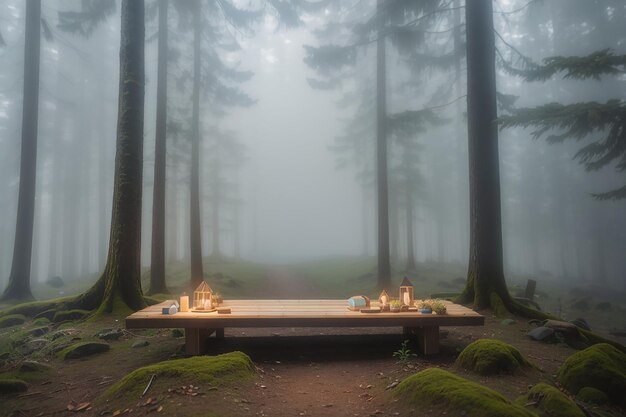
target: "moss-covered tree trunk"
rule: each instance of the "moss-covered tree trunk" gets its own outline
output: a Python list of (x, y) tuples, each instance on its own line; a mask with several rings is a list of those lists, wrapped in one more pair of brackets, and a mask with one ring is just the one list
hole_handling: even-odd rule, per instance
[(167, 96), (167, 70), (168, 36), (167, 20), (168, 16), (168, 0), (159, 0), (158, 46), (157, 83), (157, 96), (155, 148), (152, 229), (150, 284), (149, 294), (167, 293), (165, 275), (165, 200), (166, 178)]
[(27, 0), (26, 5), (24, 61), (24, 68), (22, 130), (19, 192), (12, 266), (8, 285), (1, 298), (5, 300), (28, 300), (33, 298), (30, 288), (31, 261), (32, 257), (35, 198), (38, 121), (40, 50), (41, 0)]
[(513, 304), (505, 283), (503, 264), (500, 188), (496, 96), (495, 59), (495, 44), (493, 26), (492, 0), (473, 0), (466, 2), (467, 72), (468, 91), (467, 96), (469, 170), (470, 194), (470, 251), (467, 284), (458, 301), (466, 303), (473, 303), (476, 308), (492, 308), (498, 311)]
[(200, 0), (196, 0), (194, 10), (193, 20), (194, 36), (194, 67), (192, 101), (192, 107), (191, 167), (190, 184), (190, 249), (191, 271), (191, 282), (194, 287), (198, 285), (203, 279), (202, 251), (201, 246), (200, 198), (199, 177), (200, 122), (199, 117), (200, 74), (201, 68), (201, 50), (200, 46), (202, 33), (202, 28), (200, 16), (201, 8)]
[(107, 260), (103, 274), (93, 287), (73, 301), (67, 304), (71, 307), (77, 307), (107, 313), (121, 306), (120, 301), (132, 310), (138, 310), (146, 306), (142, 293), (140, 277), (142, 195), (143, 145), (144, 103), (144, 0), (124, 0), (122, 4), (121, 27), (119, 102), (114, 187), (110, 241)]
[(387, 165), (387, 121), (386, 98), (386, 54), (384, 18), (383, 16), (384, 4), (383, 0), (378, 0), (377, 6), (378, 31), (376, 57), (377, 62), (376, 73), (377, 126), (376, 147), (377, 186), (378, 244), (377, 252), (378, 262), (378, 288), (389, 288), (391, 277), (389, 226), (388, 176)]

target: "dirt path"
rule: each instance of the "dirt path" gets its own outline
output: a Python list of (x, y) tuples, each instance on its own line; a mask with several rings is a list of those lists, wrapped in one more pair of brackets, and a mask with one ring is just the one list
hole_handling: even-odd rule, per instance
[(265, 291), (270, 299), (312, 299), (319, 298), (320, 294), (314, 283), (305, 275), (300, 273), (285, 265), (271, 266), (267, 267), (266, 277), (264, 285)]

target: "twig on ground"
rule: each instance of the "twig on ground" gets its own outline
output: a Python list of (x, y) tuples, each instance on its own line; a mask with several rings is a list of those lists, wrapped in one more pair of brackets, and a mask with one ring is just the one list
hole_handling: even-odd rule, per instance
[(153, 382), (156, 377), (156, 374), (153, 374), (150, 379), (145, 389), (141, 395), (140, 398), (144, 397), (145, 395), (149, 390)]

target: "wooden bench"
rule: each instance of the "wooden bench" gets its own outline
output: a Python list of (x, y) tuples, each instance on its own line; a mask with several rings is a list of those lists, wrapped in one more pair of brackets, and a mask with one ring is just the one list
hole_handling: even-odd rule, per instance
[(125, 322), (128, 329), (147, 328), (185, 328), (186, 349), (187, 355), (198, 355), (205, 352), (209, 336), (215, 333), (217, 338), (224, 338), (224, 328), (291, 327), (402, 327), (405, 335), (417, 338), (420, 349), (425, 354), (436, 354), (439, 350), (439, 326), (477, 326), (484, 325), (484, 317), (474, 311), (463, 306), (447, 302), (447, 314), (441, 315), (412, 312), (393, 313), (389, 312), (373, 313), (364, 313), (348, 310), (346, 300), (227, 300), (220, 307), (231, 308), (231, 314), (180, 312), (171, 316), (162, 314), (162, 307), (171, 305), (172, 301), (168, 301), (148, 307), (127, 317)]

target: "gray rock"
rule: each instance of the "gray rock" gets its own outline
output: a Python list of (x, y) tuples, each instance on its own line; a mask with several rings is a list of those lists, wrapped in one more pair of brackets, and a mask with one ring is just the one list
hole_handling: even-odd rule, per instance
[(115, 329), (113, 330), (105, 331), (98, 334), (98, 338), (108, 341), (115, 341), (119, 339), (123, 334), (122, 330), (120, 329)]
[(54, 332), (51, 335), (52, 340), (55, 340), (60, 338), (63, 337), (80, 333), (80, 331), (76, 329), (68, 328), (66, 329), (61, 329)]
[(555, 331), (553, 329), (546, 327), (538, 327), (533, 329), (527, 333), (527, 336), (534, 340), (547, 342), (553, 340)]
[(22, 363), (19, 368), (20, 373), (21, 372), (38, 372), (45, 371), (51, 369), (49, 365), (34, 361), (27, 360), (27, 361), (22, 362)]
[(585, 330), (590, 331), (591, 331), (591, 329), (589, 325), (585, 319), (583, 318), (577, 318), (573, 320), (572, 319), (571, 323)]
[(55, 288), (59, 288), (63, 286), (64, 284), (64, 282), (62, 278), (58, 276), (53, 276), (55, 277), (50, 277), (46, 282), (47, 285)]
[(149, 345), (150, 344), (148, 341), (144, 340), (138, 340), (134, 342), (133, 342), (131, 346), (131, 348), (136, 348), (145, 347)]
[(64, 360), (80, 358), (108, 351), (111, 346), (105, 343), (95, 342), (85, 342), (72, 346), (67, 349), (62, 356)]

